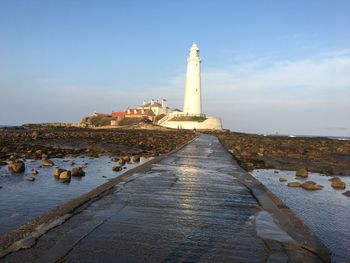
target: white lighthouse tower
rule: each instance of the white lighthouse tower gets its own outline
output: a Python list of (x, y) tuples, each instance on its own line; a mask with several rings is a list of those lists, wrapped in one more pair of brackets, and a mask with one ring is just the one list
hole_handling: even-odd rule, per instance
[(194, 42), (190, 50), (189, 56), (187, 60), (187, 64), (186, 85), (184, 103), (183, 113), (190, 115), (196, 115), (200, 116), (202, 114), (201, 103), (201, 60), (199, 56), (199, 48)]
[(169, 112), (168, 114), (158, 121), (158, 125), (170, 128), (179, 129), (187, 129), (210, 130), (221, 130), (222, 126), (221, 119), (219, 118), (208, 116), (202, 113), (201, 102), (201, 60), (199, 56), (199, 49), (197, 45), (193, 43), (187, 60), (187, 64), (186, 83), (184, 103), (183, 112), (177, 109)]

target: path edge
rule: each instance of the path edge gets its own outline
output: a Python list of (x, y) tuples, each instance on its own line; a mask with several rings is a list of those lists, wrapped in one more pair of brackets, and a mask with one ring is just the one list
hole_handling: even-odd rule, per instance
[(271, 214), (281, 228), (286, 232), (294, 239), (295, 239), (302, 248), (316, 255), (324, 262), (331, 262), (331, 252), (316, 235), (295, 213), (295, 212), (286, 205), (264, 185), (248, 172), (241, 167), (236, 160), (235, 156), (223, 146), (220, 140), (219, 141), (222, 146), (231, 156), (233, 162), (237, 163), (240, 170), (234, 176), (248, 189), (264, 210)]
[(26, 249), (31, 247), (37, 243), (35, 241), (51, 229), (56, 227), (62, 224), (75, 214), (76, 211), (80, 212), (80, 210), (84, 209), (89, 205), (102, 197), (115, 187), (115, 186), (120, 183), (128, 180), (133, 174), (146, 171), (151, 168), (152, 164), (159, 162), (170, 155), (175, 153), (194, 141), (200, 136), (197, 133), (196, 136), (190, 140), (180, 145), (176, 148), (168, 153), (160, 155), (111, 179), (105, 183), (94, 188), (88, 192), (77, 197), (69, 200), (56, 207), (51, 209), (39, 216), (31, 220), (17, 228), (0, 236), (0, 259), (11, 253), (15, 252), (21, 249)]

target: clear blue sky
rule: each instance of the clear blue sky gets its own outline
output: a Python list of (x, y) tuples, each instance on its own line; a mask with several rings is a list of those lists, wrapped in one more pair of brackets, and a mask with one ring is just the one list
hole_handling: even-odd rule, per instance
[(203, 108), (208, 113), (222, 118), (226, 128), (239, 131), (269, 133), (274, 132), (298, 134), (350, 135), (350, 59), (350, 1), (323, 0), (279, 1), (87, 1), (31, 1), (1, 0), (0, 8), (0, 124), (18, 124), (32, 122), (61, 121), (76, 122), (93, 111), (106, 112), (113, 110), (122, 110), (127, 106), (136, 106), (144, 100), (167, 98), (171, 107), (182, 107), (187, 54), (193, 40), (200, 46), (202, 60)]

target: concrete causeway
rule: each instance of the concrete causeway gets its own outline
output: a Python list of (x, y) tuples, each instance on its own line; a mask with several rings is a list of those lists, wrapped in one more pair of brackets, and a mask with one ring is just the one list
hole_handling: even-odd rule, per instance
[[(329, 262), (328, 251), (309, 232), (305, 232), (296, 225), (299, 221), (294, 218), (290, 220), (283, 218), (283, 209), (275, 212), (276, 208), (265, 209), (263, 203), (277, 203), (263, 193), (263, 188), (257, 190), (257, 196), (241, 178), (249, 178), (248, 182), (253, 182), (251, 176), (242, 170), (214, 136), (201, 134), (196, 140), (141, 172), (131, 176), (117, 186), (114, 191), (96, 201), (61, 225), (43, 235), (32, 248), (18, 251), (3, 258), (3, 262), (217, 262)], [(303, 237), (310, 239), (314, 247), (306, 246)], [(319, 255), (314, 251), (322, 251)], [(286, 224), (281, 222), (293, 222)]]

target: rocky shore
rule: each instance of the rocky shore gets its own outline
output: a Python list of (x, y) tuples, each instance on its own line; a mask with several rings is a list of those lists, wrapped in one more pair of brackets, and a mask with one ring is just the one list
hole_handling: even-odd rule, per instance
[(217, 132), (216, 134), (224, 147), (231, 152), (240, 165), (246, 170), (250, 171), (254, 169), (266, 169), (271, 168), (283, 170), (298, 170), (303, 168), (311, 172), (316, 172), (327, 175), (334, 176), (350, 176), (350, 141), (335, 140), (322, 137), (317, 138), (299, 137), (275, 136), (268, 136), (230, 132)]
[(28, 125), (20, 127), (0, 129), (0, 165), (8, 165), (15, 171), (21, 172), (23, 170), (20, 166), (21, 160), (34, 159), (50, 160), (50, 158), (75, 157), (83, 155), (87, 156), (96, 157), (100, 155), (106, 155), (117, 158), (120, 157), (138, 159), (142, 156), (147, 157), (157, 156), (171, 151), (180, 145), (194, 137), (193, 132), (185, 131), (174, 131), (170, 130), (162, 131), (155, 130), (123, 129), (96, 129), (65, 127), (55, 127), (36, 125)]

